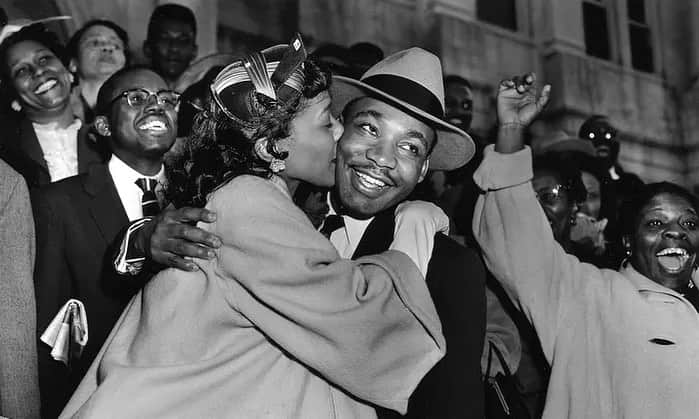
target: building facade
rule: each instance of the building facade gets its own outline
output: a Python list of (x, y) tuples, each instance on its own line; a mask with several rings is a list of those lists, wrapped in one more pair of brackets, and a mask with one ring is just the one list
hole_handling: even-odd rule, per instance
[[(442, 56), (445, 72), (463, 75), (475, 86), (474, 131), (485, 137), (495, 123), (494, 101), (495, 87), (502, 78), (535, 70), (541, 82), (553, 84), (552, 97), (543, 117), (533, 128), (533, 141), (561, 129), (574, 136), (585, 117), (594, 114), (608, 115), (619, 130), (622, 145), (620, 159), (623, 166), (648, 181), (668, 180), (699, 190), (699, 15), (699, 1), (691, 0), (175, 0), (194, 9), (199, 20), (198, 42), (201, 56), (214, 51), (239, 53), (248, 48), (287, 40), (298, 30), (311, 45), (330, 42), (346, 45), (361, 41), (374, 42), (388, 53), (417, 44)], [(164, 0), (56, 0), (44, 7), (73, 15), (76, 27), (89, 18), (109, 16), (128, 29), (136, 52), (140, 49), (150, 11)], [(18, 10), (29, 3), (35, 11), (42, 0), (7, 1)]]

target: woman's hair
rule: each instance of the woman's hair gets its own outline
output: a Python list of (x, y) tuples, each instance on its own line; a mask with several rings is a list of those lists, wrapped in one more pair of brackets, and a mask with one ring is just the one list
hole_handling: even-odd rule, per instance
[(656, 196), (664, 194), (674, 195), (688, 201), (695, 211), (699, 214), (699, 201), (696, 196), (684, 188), (676, 184), (668, 182), (658, 182), (644, 185), (634, 194), (622, 203), (620, 214), (620, 219), (623, 236), (633, 236), (638, 227), (638, 223), (642, 215), (641, 212), (645, 206), (649, 204)]
[(63, 45), (59, 40), (56, 34), (47, 30), (42, 24), (34, 24), (25, 27), (7, 37), (0, 45), (0, 111), (4, 112), (9, 110), (9, 103), (17, 97), (8, 63), (8, 53), (13, 46), (25, 41), (33, 41), (42, 44), (47, 48), (58, 58), (63, 60), (65, 57), (65, 50)]
[(552, 173), (558, 177), (562, 185), (566, 188), (571, 199), (571, 204), (584, 202), (587, 196), (587, 192), (581, 178), (581, 172), (577, 165), (571, 164), (569, 160), (565, 155), (558, 152), (549, 152), (535, 158), (533, 163), (534, 171), (547, 171)]
[(169, 198), (177, 207), (186, 206), (204, 207), (208, 194), (238, 175), (251, 174), (268, 178), (272, 173), (267, 162), (259, 158), (253, 147), (257, 139), (264, 138), (269, 139), (267, 151), (281, 160), (286, 156), (275, 151), (275, 142), (289, 135), (290, 123), (302, 108), (305, 99), (312, 98), (329, 89), (331, 80), (330, 73), (312, 61), (305, 61), (303, 67), (304, 81), (302, 94), (286, 102), (273, 103), (269, 98), (255, 93), (258, 101), (268, 109), (260, 118), (254, 128), (246, 127), (228, 117), (212, 99), (209, 103), (209, 110), (200, 112), (196, 115), (191, 134), (187, 139), (182, 154), (174, 158), (168, 169), (169, 186), (167, 192)]
[(91, 28), (95, 26), (102, 26), (111, 29), (123, 43), (124, 47), (124, 55), (126, 59), (125, 67), (129, 67), (130, 59), (129, 40), (128, 33), (120, 26), (114, 22), (102, 19), (93, 19), (84, 24), (81, 28), (76, 31), (67, 43), (65, 61), (67, 62), (71, 59), (78, 57), (81, 38)]

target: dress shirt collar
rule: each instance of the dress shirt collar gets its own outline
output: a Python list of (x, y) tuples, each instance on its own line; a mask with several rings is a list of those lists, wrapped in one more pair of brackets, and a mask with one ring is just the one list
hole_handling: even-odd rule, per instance
[(166, 179), (165, 176), (164, 165), (161, 164), (161, 167), (158, 173), (154, 176), (143, 175), (128, 165), (114, 154), (113, 153), (108, 164), (110, 172), (115, 181), (119, 180), (120, 183), (123, 179), (123, 183), (129, 182), (135, 184), (135, 181), (140, 178), (145, 178), (156, 179), (160, 184), (164, 184)]
[[(342, 257), (350, 258), (358, 246), (368, 225), (373, 221), (374, 217), (362, 220), (353, 218), (347, 215), (340, 214), (343, 218), (345, 224), (344, 228), (340, 228), (331, 235), (331, 242), (338, 247), (336, 241), (334, 240), (336, 235), (342, 235), (343, 240), (345, 243), (344, 249), (338, 249)], [(331, 198), (332, 193), (328, 193), (328, 198), (329, 214), (337, 214), (337, 213), (333, 206)]]

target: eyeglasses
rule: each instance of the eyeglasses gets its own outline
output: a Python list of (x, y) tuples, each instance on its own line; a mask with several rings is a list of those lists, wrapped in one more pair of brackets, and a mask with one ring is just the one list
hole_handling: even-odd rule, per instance
[(124, 91), (117, 96), (110, 102), (110, 106), (115, 102), (125, 97), (130, 107), (141, 107), (147, 104), (151, 97), (151, 96), (155, 96), (158, 104), (168, 107), (174, 108), (179, 104), (180, 94), (171, 90), (161, 90), (157, 92), (152, 92), (142, 88), (137, 88)]
[(552, 206), (557, 204), (561, 202), (562, 200), (567, 198), (568, 188), (567, 186), (561, 185), (560, 184), (548, 189), (544, 189), (540, 191), (535, 192), (537, 198), (542, 205), (547, 205)]

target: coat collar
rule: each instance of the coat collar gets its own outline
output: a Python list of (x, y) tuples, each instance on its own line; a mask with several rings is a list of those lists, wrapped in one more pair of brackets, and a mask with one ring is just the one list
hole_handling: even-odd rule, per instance
[[(631, 283), (639, 292), (641, 295), (645, 295), (649, 299), (660, 299), (666, 302), (675, 302), (679, 300), (685, 301), (681, 294), (673, 290), (655, 282), (641, 274), (629, 263), (626, 263), (621, 269), (620, 271)], [(696, 286), (696, 280), (693, 280)]]
[(18, 146), (29, 158), (35, 162), (48, 174), (48, 169), (47, 164), (44, 158), (42, 150), (31, 121), (27, 118), (23, 118), (20, 123), (19, 128), (19, 142)]
[(381, 253), (387, 250), (393, 240), (395, 221), (395, 206), (383, 211), (377, 214), (365, 230), (359, 243), (352, 257), (354, 259), (364, 256)]
[[(18, 146), (29, 158), (40, 166), (44, 172), (48, 175), (48, 167), (35, 131), (32, 123), (28, 118), (23, 118), (19, 125), (19, 142)], [(89, 125), (83, 124), (78, 132), (77, 146), (78, 166), (78, 173), (86, 173), (91, 165), (104, 162), (104, 158), (99, 151), (97, 145), (89, 136)]]
[(96, 164), (89, 167), (86, 175), (82, 176), (83, 187), (86, 193), (90, 196), (89, 211), (105, 240), (109, 243), (128, 225), (129, 220), (106, 164)]

